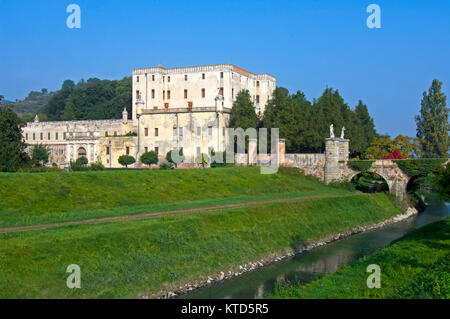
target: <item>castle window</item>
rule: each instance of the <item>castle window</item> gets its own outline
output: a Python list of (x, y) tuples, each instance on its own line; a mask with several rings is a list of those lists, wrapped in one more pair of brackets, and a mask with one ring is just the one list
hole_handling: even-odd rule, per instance
[(158, 157), (159, 154), (159, 148), (157, 147), (155, 147), (155, 152)]
[(184, 77), (186, 82), (188, 79), (188, 75), (185, 75)]
[(151, 94), (153, 100), (155, 97), (155, 91), (156, 90), (152, 89), (152, 93)]
[(186, 88), (184, 91), (184, 98), (187, 99), (188, 97), (188, 91)]
[(223, 96), (224, 94), (224, 89), (222, 86), (219, 90), (219, 94)]
[(202, 78), (204, 81), (205, 77), (205, 73), (202, 73)]
[(117, 132), (115, 130), (114, 132), (114, 136), (117, 136)]
[(202, 88), (202, 94), (201, 92), (202, 98), (205, 98), (205, 88)]
[(105, 131), (105, 137), (108, 137), (108, 133), (109, 132)]
[(58, 132), (56, 132), (55, 135), (55, 140), (58, 140)]
[(106, 148), (106, 155), (110, 155), (110, 148), (108, 145)]
[(234, 99), (234, 88), (232, 88), (232, 99)]
[(130, 151), (129, 147), (126, 147), (126, 155), (129, 155)]
[(33, 133), (33, 140), (37, 139), (36, 138), (35, 133)]
[(136, 90), (136, 99), (140, 99), (140, 94), (139, 90)]
[(155, 137), (159, 136), (158, 135), (158, 128), (155, 128)]
[(197, 127), (197, 136), (201, 136), (201, 127)]
[(48, 132), (48, 138), (46, 139), (50, 140), (51, 138), (51, 134), (52, 133)]
[(180, 127), (179, 130), (179, 136), (182, 137), (183, 137), (183, 127)]
[(164, 89), (163, 91), (163, 99), (165, 99), (165, 93), (166, 93)]
[(65, 141), (66, 137), (66, 132), (63, 132), (63, 138)]
[(26, 140), (28, 140), (28, 133), (26, 133)]
[(145, 136), (148, 136), (148, 128), (145, 128), (144, 132), (145, 130)]
[(177, 134), (177, 129), (175, 126), (173, 129), (173, 136), (175, 137)]
[(259, 87), (260, 86), (260, 82), (258, 81), (256, 81), (256, 86)]
[(136, 79), (137, 81), (138, 83), (139, 81), (139, 77), (138, 75)]
[(146, 153), (148, 152), (148, 147), (144, 147), (145, 154)]
[(224, 76), (224, 72), (220, 72), (220, 77), (222, 80)]
[(199, 156), (201, 152), (201, 148), (199, 147), (197, 147), (196, 150), (197, 156)]
[(167, 99), (170, 99), (171, 95), (171, 91), (169, 89), (167, 92)]
[(208, 135), (210, 135), (211, 137), (212, 133), (212, 126), (208, 126)]
[(256, 95), (256, 102), (259, 106), (260, 100), (260, 96), (258, 95)]
[(40, 136), (40, 140), (43, 140), (43, 133), (41, 131)]
[(170, 76), (168, 76), (168, 82), (170, 82)]
[(155, 81), (155, 75), (152, 75), (152, 81)]

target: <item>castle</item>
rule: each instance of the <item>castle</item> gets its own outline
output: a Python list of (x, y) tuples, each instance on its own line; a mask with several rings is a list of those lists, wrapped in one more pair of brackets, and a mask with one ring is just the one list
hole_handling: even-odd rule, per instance
[(164, 160), (167, 152), (176, 149), (182, 150), (185, 157), (192, 163), (197, 156), (202, 153), (210, 154), (212, 150), (220, 152), (226, 149), (227, 138), (226, 133), (233, 103), (239, 91), (248, 89), (257, 115), (262, 117), (266, 105), (276, 87), (276, 78), (268, 74), (254, 74), (231, 64), (218, 64), (201, 66), (174, 68), (166, 68), (160, 65), (156, 67), (134, 69), (132, 76), (132, 109), (131, 120), (125, 108), (121, 119), (77, 121), (41, 122), (37, 117), (23, 128), (23, 136), (30, 149), (35, 144), (45, 144), (50, 152), (49, 163), (64, 168), (81, 156), (87, 157), (89, 163), (100, 162), (106, 167), (113, 168), (121, 167), (117, 159), (122, 155), (131, 155), (137, 160), (136, 167), (141, 165), (139, 158), (143, 153), (154, 150), (160, 160)]

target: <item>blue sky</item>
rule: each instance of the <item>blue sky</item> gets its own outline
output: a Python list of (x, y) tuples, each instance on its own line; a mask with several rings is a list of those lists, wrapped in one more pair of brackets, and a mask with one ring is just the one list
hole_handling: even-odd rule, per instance
[[(40, 1), (0, 0), (0, 93), (8, 99), (23, 99), (30, 90), (59, 89), (63, 80), (95, 77), (109, 79), (118, 79), (130, 75), (132, 68), (154, 66), (160, 62), (167, 67), (222, 63), (233, 63), (252, 72), (265, 72), (275, 75), (279, 86), (284, 86), (292, 92), (302, 90), (310, 100), (318, 97), (327, 86), (338, 89), (351, 108), (361, 99), (366, 103), (380, 133), (415, 135), (414, 115), (418, 113), (422, 92), (429, 87), (434, 77), (444, 82), (444, 92), (449, 96), (450, 72), (450, 0), (418, 1), (371, 0), (367, 1), (348, 0), (332, 1), (325, 0), (289, 1), (280, 0), (236, 1), (197, 0), (193, 1), (111, 0), (44, 0)], [(66, 7), (74, 2), (81, 7), (81, 29), (68, 29)], [(368, 29), (366, 7), (374, 2), (381, 7), (381, 29)]]

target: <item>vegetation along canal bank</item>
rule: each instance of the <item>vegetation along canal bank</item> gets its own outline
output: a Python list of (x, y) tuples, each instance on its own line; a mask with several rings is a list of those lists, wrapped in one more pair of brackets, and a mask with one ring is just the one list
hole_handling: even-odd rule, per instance
[[(71, 193), (82, 192), (83, 185), (98, 193), (85, 193), (83, 201), (72, 202), (61, 192), (54, 194), (61, 202), (42, 201), (39, 206), (23, 200), (25, 206), (36, 207), (33, 212), (18, 209), (13, 204), (3, 207), (3, 225), (19, 221), (10, 213), (15, 209), (23, 216), (22, 223), (27, 220), (37, 224), (50, 220), (78, 220), (94, 216), (125, 216), (119, 220), (97, 224), (83, 224), (23, 232), (0, 233), (0, 296), (10, 298), (41, 297), (45, 298), (126, 297), (167, 297), (253, 269), (293, 254), (356, 232), (383, 225), (407, 216), (383, 193), (362, 195), (356, 192), (324, 185), (293, 170), (282, 170), (273, 176), (259, 174), (259, 168), (229, 168), (180, 172), (167, 171), (145, 172), (145, 178), (133, 172), (116, 172), (114, 178), (105, 173), (50, 174), (31, 176), (29, 183), (15, 185), (31, 193), (41, 179), (53, 179), (53, 183), (42, 183), (56, 189), (59, 183), (68, 187), (69, 179), (77, 179), (85, 184), (75, 185)], [(258, 199), (304, 197), (299, 199), (252, 205), (226, 209), (185, 214), (165, 215), (157, 218), (134, 220), (126, 219), (127, 214), (160, 208), (168, 196), (165, 192), (183, 192), (172, 187), (176, 185), (188, 193), (176, 198), (189, 207), (216, 205), (219, 199), (207, 189), (220, 187), (207, 184), (220, 178), (222, 185), (220, 202), (253, 201)], [(80, 265), (82, 289), (67, 289), (67, 265)], [(117, 190), (116, 197), (111, 202), (101, 198), (105, 188), (116, 188), (118, 184), (127, 185), (130, 179), (134, 181), (133, 187)], [(106, 203), (109, 208), (100, 212), (95, 209), (97, 199)], [(132, 205), (131, 195), (128, 191), (137, 196), (137, 207)], [(95, 183), (88, 183), (89, 177), (96, 179)], [(72, 205), (64, 210), (64, 201)], [(310, 198), (314, 195), (323, 195), (318, 198)], [(138, 188), (145, 187), (145, 192)]]

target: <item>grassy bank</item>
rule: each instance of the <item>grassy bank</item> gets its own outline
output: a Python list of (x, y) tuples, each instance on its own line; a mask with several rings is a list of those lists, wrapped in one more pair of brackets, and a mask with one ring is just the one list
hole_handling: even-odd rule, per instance
[[(156, 219), (92, 225), (81, 225), (22, 233), (0, 234), (0, 298), (27, 297), (59, 298), (66, 297), (80, 298), (85, 297), (136, 297), (141, 294), (155, 293), (172, 285), (185, 283), (216, 272), (289, 248), (302, 246), (333, 234), (338, 234), (354, 227), (376, 223), (401, 213), (390, 201), (386, 195), (380, 194), (339, 198), (307, 199), (301, 201), (248, 207), (233, 210), (171, 216)], [(69, 264), (78, 264), (81, 268), (81, 289), (72, 290), (66, 287), (66, 269)]]
[(262, 175), (258, 167), (229, 167), (227, 168), (184, 170), (99, 171), (89, 172), (20, 173), (0, 173), (0, 227), (40, 224), (129, 214), (234, 203), (253, 200), (326, 194), (342, 194), (350, 192), (344, 190), (328, 187), (311, 178), (304, 177), (297, 169), (280, 168), (278, 174)]
[[(450, 298), (450, 218), (434, 223), (409, 233), (389, 246), (340, 269), (335, 273), (316, 280), (306, 285), (289, 284), (278, 288), (274, 297), (279, 298), (446, 298)], [(365, 269), (371, 264), (376, 264), (380, 266), (381, 272), (381, 289), (369, 289), (366, 284), (368, 274)]]

